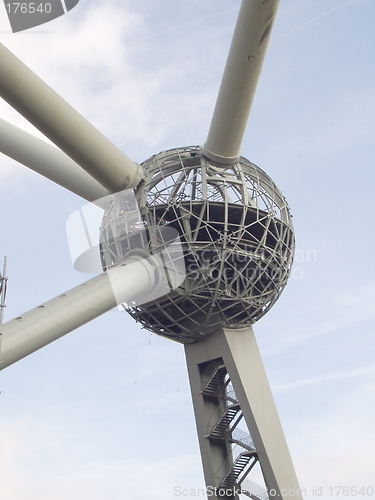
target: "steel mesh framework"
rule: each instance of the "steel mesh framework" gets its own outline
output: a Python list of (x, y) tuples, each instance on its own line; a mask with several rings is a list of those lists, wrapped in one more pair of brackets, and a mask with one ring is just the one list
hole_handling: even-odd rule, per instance
[[(172, 229), (178, 232), (182, 245), (186, 270), (186, 278), (181, 286), (161, 298), (139, 305), (135, 302), (124, 306), (130, 315), (151, 331), (181, 342), (193, 342), (208, 336), (224, 326), (234, 328), (252, 324), (265, 314), (276, 301), (286, 284), (290, 272), (294, 251), (294, 236), (290, 213), (285, 199), (274, 183), (264, 171), (243, 157), (231, 165), (217, 165), (204, 156), (200, 147), (193, 146), (169, 150), (153, 156), (142, 164), (146, 177), (138, 186), (135, 193), (138, 206), (128, 210), (128, 216), (119, 217), (115, 202), (110, 203), (104, 216), (101, 231), (101, 251), (104, 270), (120, 263), (132, 252), (150, 249), (150, 237)], [(116, 205), (122, 202), (120, 193)], [(135, 250), (135, 233), (138, 239)]]

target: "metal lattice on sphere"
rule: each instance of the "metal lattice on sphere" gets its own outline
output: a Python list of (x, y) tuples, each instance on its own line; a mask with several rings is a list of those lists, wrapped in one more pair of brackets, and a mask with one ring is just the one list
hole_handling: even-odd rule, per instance
[(183, 342), (197, 341), (225, 326), (233, 328), (252, 324), (265, 314), (276, 301), (286, 284), (289, 275), (294, 253), (294, 236), (290, 213), (285, 199), (270, 177), (261, 169), (243, 157), (231, 165), (216, 165), (204, 156), (200, 147), (186, 147), (173, 149), (153, 156), (142, 164), (146, 178), (136, 188), (137, 211), (134, 206), (129, 231), (129, 217), (119, 218), (115, 203), (110, 203), (103, 219), (101, 234), (102, 260), (105, 269), (123, 262), (134, 249), (135, 230), (143, 233), (143, 237), (138, 236), (137, 245), (149, 251), (150, 241), (146, 234), (152, 229), (153, 233), (172, 228), (178, 232), (182, 245), (187, 276), (182, 284), (167, 295), (140, 305), (128, 304), (124, 308), (142, 325), (155, 333)]

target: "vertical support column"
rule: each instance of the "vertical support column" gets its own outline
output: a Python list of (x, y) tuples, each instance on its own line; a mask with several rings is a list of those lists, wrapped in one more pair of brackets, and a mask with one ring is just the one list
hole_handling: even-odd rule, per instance
[(229, 375), (244, 417), (255, 446), (270, 500), (302, 500), (302, 496), (269, 385), (253, 331), (251, 327), (240, 329), (224, 329), (206, 340), (185, 346), (185, 350), (188, 368), (204, 471), (207, 486), (214, 486), (214, 475), (217, 464), (221, 457), (214, 453), (207, 438), (205, 427), (207, 423), (203, 398), (201, 392), (200, 366), (215, 359), (221, 358)]
[[(196, 355), (197, 351), (193, 346), (205, 344), (205, 342), (197, 344), (185, 345), (185, 349), (196, 422), (204, 472), (208, 495), (212, 498), (217, 498), (235, 500), (240, 499), (236, 493), (236, 488), (225, 488), (226, 495), (216, 495), (215, 488), (219, 486), (220, 478), (223, 479), (225, 470), (222, 466), (224, 462), (229, 462), (232, 458), (231, 447), (228, 440), (217, 441), (208, 439), (208, 429), (210, 420), (220, 408), (223, 404), (221, 396), (225, 374), (221, 372), (223, 364), (223, 359), (209, 356), (203, 362), (201, 357)], [(205, 370), (211, 366), (216, 366), (217, 370), (216, 374), (212, 374), (217, 380), (218, 391), (212, 393), (212, 397), (203, 394)]]

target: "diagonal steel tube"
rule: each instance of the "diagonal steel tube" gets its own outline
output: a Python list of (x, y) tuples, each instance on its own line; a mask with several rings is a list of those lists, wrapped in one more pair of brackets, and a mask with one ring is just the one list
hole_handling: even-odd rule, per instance
[(0, 96), (28, 120), (72, 159), (111, 193), (136, 186), (142, 178), (142, 171), (140, 166), (132, 161), (82, 116), (4, 46), (0, 43)]
[(64, 153), (59, 149), (5, 121), (0, 118), (0, 152), (76, 194), (89, 201), (94, 201), (109, 194), (107, 190), (80, 167)]
[(204, 148), (204, 154), (209, 158), (220, 163), (233, 163), (238, 159), (244, 134), (264, 59), (277, 9), (279, 4), (279, 0), (243, 0), (241, 6), (230, 49), (210, 127), (207, 139)]
[(155, 284), (155, 268), (147, 259), (134, 258), (123, 265), (112, 269), (56, 297), (10, 321), (6, 322), (3, 326), (2, 344), (0, 366), (1, 370), (5, 368), (81, 326), (112, 309), (123, 302), (128, 302), (138, 295), (145, 292)]

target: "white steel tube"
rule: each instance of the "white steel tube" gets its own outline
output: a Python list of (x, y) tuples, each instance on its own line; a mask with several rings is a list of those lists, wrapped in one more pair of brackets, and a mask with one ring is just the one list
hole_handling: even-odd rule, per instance
[(211, 159), (223, 163), (232, 163), (239, 158), (242, 141), (263, 63), (277, 9), (279, 4), (279, 0), (243, 0), (241, 6), (230, 49), (215, 108), (208, 135), (204, 148), (204, 154)]
[(0, 118), (0, 152), (40, 174), (72, 192), (91, 202), (103, 197), (109, 194), (107, 190), (87, 173), (64, 153), (59, 149), (5, 121)]
[(4, 46), (0, 43), (0, 95), (15, 109), (19, 112), (63, 151), (111, 193), (134, 187), (138, 184), (142, 177), (141, 167), (132, 161), (34, 73)]
[(111, 269), (109, 273), (104, 273), (68, 291), (30, 311), (4, 324), (3, 329), (0, 369), (3, 369), (108, 311), (112, 309), (122, 302), (128, 302), (154, 285), (155, 281), (155, 267), (144, 259), (133, 259), (124, 265)]

